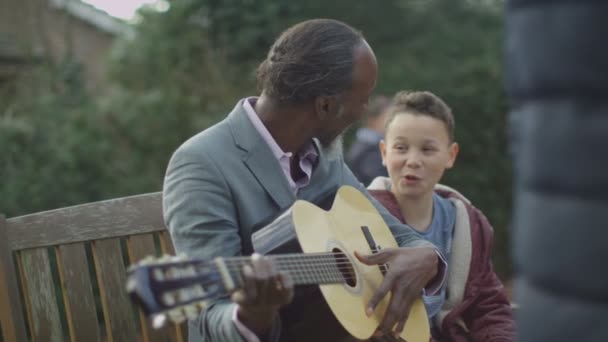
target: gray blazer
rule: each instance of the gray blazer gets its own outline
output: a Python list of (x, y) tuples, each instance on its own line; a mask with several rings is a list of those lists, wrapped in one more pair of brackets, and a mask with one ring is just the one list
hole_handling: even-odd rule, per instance
[[(268, 221), (290, 207), (297, 198), (315, 202), (319, 197), (335, 192), (340, 185), (353, 185), (369, 197), (384, 218), (400, 246), (418, 246), (428, 244), (411, 228), (402, 224), (387, 212), (385, 208), (368, 195), (366, 189), (359, 183), (345, 164), (342, 157), (329, 160), (319, 147), (319, 141), (314, 142), (319, 153), (319, 160), (313, 171), (310, 183), (294, 195), (282, 170), (267, 144), (259, 134), (247, 116), (241, 100), (226, 119), (190, 138), (177, 149), (170, 160), (164, 181), (163, 194), (163, 214), (177, 252), (190, 256), (210, 259), (219, 256), (247, 255), (252, 253), (251, 234), (260, 227), (260, 223)], [(227, 298), (214, 302), (205, 309), (196, 321), (189, 322), (189, 341), (243, 341), (230, 317), (235, 305)], [(280, 333), (280, 322), (276, 323), (269, 340), (277, 340)]]

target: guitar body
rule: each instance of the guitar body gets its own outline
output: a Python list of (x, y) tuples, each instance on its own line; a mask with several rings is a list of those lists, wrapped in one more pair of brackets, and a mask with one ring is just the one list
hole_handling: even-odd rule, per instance
[[(398, 247), (392, 234), (371, 202), (355, 188), (345, 186), (340, 188), (336, 194), (332, 208), (326, 211), (306, 201), (296, 201), (292, 207), (292, 217), (297, 238), (304, 253), (332, 252), (341, 252), (350, 260), (355, 276), (354, 282), (346, 284), (323, 284), (318, 286), (328, 306), (336, 319), (350, 335), (361, 340), (369, 339), (380, 323), (389, 302), (390, 294), (381, 301), (372, 315), (368, 318), (365, 313), (365, 307), (384, 278), (379, 266), (367, 266), (357, 261), (354, 255), (354, 250), (364, 254), (370, 252), (370, 245), (362, 227), (367, 227), (375, 244), (383, 248), (391, 248)], [(413, 306), (401, 337), (407, 341), (428, 341), (430, 332), (427, 315), (422, 301), (418, 299)]]

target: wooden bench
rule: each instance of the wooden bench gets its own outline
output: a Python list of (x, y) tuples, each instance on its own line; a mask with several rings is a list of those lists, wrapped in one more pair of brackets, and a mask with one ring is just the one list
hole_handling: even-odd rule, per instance
[(0, 217), (0, 341), (6, 342), (21, 341), (83, 341), (186, 341), (185, 324), (176, 325), (172, 324), (158, 330), (152, 330), (147, 319), (131, 304), (125, 289), (126, 266), (139, 260), (148, 255), (174, 254), (174, 250), (162, 219), (160, 192), (63, 208), (14, 218)]

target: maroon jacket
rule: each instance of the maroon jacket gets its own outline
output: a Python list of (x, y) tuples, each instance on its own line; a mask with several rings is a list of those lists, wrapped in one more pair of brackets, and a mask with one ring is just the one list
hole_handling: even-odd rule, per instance
[[(464, 275), (461, 279), (466, 279), (466, 283), (459, 286), (464, 286), (464, 292), (461, 300), (442, 314), (443, 318), (439, 332), (433, 331), (433, 338), (442, 341), (481, 341), (485, 342), (500, 341), (515, 341), (515, 325), (513, 320), (511, 307), (504, 288), (501, 282), (493, 270), (491, 259), (491, 251), (493, 235), (493, 229), (484, 214), (461, 195), (447, 188), (435, 191), (443, 197), (460, 200), (464, 205), (460, 208), (465, 208), (469, 218), (470, 232), (470, 264), (468, 268), (468, 276)], [(390, 191), (384, 190), (369, 190), (370, 194), (386, 207), (390, 213), (405, 223), (396, 199)], [(448, 289), (452, 279), (448, 276)], [(453, 250), (463, 247), (454, 245)], [(452, 267), (449, 260), (448, 267)]]

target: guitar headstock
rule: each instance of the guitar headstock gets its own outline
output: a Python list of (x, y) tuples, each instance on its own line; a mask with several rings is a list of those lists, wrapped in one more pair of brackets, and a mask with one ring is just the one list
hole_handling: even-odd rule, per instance
[(228, 293), (224, 284), (216, 263), (194, 259), (187, 259), (183, 257), (175, 257), (165, 256), (158, 259), (151, 257), (144, 259), (137, 264), (130, 266), (127, 275), (127, 289), (132, 301), (136, 303), (147, 316), (152, 316), (154, 325), (158, 326), (163, 324), (167, 316), (172, 320), (179, 323), (187, 318), (191, 319), (195, 318), (208, 300), (220, 297)]

